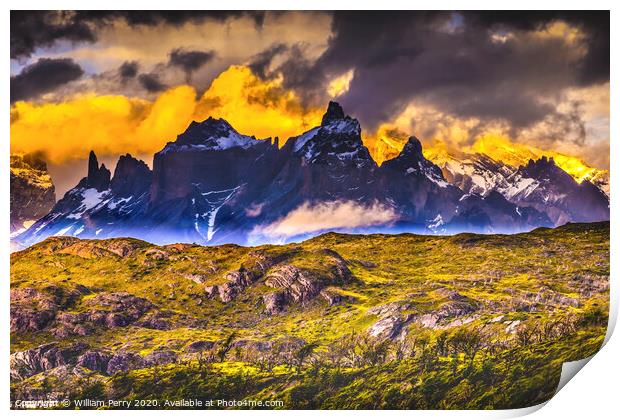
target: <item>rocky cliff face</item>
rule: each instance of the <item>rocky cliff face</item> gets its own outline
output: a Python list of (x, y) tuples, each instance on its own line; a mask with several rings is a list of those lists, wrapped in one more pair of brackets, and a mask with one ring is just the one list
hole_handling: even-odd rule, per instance
[(22, 156), (18, 155), (11, 155), (10, 162), (10, 220), (12, 233), (21, 231), (38, 219), (46, 215), (55, 204), (55, 190), (45, 162), (41, 157), (35, 154), (27, 154)]

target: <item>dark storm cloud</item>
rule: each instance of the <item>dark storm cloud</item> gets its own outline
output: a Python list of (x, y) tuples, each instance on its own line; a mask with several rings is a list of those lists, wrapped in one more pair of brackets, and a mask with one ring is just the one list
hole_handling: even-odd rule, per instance
[(137, 61), (126, 61), (119, 67), (118, 71), (119, 75), (123, 81), (134, 78), (138, 75), (139, 65)]
[(160, 24), (179, 25), (189, 22), (199, 23), (208, 20), (224, 21), (230, 18), (247, 16), (253, 19), (256, 26), (261, 27), (264, 20), (264, 12), (222, 11), (11, 11), (10, 18), (11, 60), (30, 56), (39, 47), (49, 47), (60, 41), (79, 42), (96, 42), (98, 29), (119, 20), (123, 20), (130, 25), (137, 25), (152, 26)]
[(268, 77), (269, 66), (270, 66), (273, 59), (278, 55), (284, 53), (289, 50), (288, 46), (282, 43), (277, 43), (268, 48), (253, 56), (248, 66), (253, 72), (255, 74), (262, 78)]
[(196, 70), (208, 62), (215, 57), (215, 52), (211, 50), (209, 51), (192, 51), (181, 48), (177, 48), (170, 52), (169, 64), (175, 66), (182, 68), (184, 71), (189, 72)]
[[(559, 121), (558, 127), (570, 127), (579, 132), (578, 110), (566, 115), (558, 115), (556, 104), (564, 91), (571, 87), (585, 87), (609, 80), (609, 12), (547, 12), (543, 11), (457, 12), (348, 11), (332, 13), (332, 31), (327, 47), (318, 59), (308, 59), (304, 45), (276, 43), (250, 58), (249, 66), (259, 77), (270, 78), (282, 72), (284, 88), (294, 89), (307, 105), (324, 106), (327, 100), (325, 89), (329, 81), (349, 71), (355, 70), (348, 91), (338, 98), (349, 114), (356, 116), (367, 130), (375, 129), (380, 123), (392, 120), (413, 101), (425, 103), (450, 116), (502, 122), (517, 130), (544, 121)], [(122, 19), (130, 25), (179, 25), (211, 19), (220, 21), (241, 16), (250, 16), (259, 28), (263, 23), (264, 13), (244, 12), (81, 11), (77, 12), (11, 12), (11, 57), (26, 57), (38, 47), (52, 45), (58, 41), (94, 42), (101, 27)], [(139, 70), (127, 62), (118, 70), (122, 80), (137, 77), (137, 83), (149, 92), (157, 92), (178, 81), (171, 67), (182, 69), (188, 82), (193, 73), (212, 60), (214, 52), (178, 49), (171, 52), (168, 60), (138, 76)], [(543, 30), (558, 19), (580, 29), (583, 35), (584, 56), (577, 53), (583, 45), (572, 45), (560, 37), (534, 37), (534, 31)], [(494, 36), (511, 35), (498, 41)]]
[(59, 40), (78, 42), (82, 41), (93, 42), (96, 38), (95, 34), (87, 21), (74, 19), (71, 12), (22, 11), (10, 11), (10, 55), (11, 59), (29, 56), (37, 47), (47, 47)]
[[(498, 120), (506, 122), (514, 128), (526, 127), (541, 121), (556, 111), (549, 101), (557, 97), (563, 89), (609, 80), (609, 13), (556, 13), (534, 12), (455, 13), (449, 12), (334, 12), (332, 26), (333, 33), (326, 50), (319, 59), (311, 63), (306, 61), (302, 55), (289, 51), (288, 57), (274, 72), (282, 71), (286, 87), (295, 88), (307, 101), (326, 101), (323, 91), (328, 81), (352, 69), (356, 71), (346, 94), (339, 98), (349, 113), (361, 119), (363, 124), (370, 129), (395, 117), (413, 100), (420, 100), (433, 105), (443, 112), (461, 117), (474, 117), (484, 120)], [(554, 37), (535, 39), (532, 31), (545, 28), (559, 18), (579, 28), (585, 33), (586, 56), (582, 58), (575, 54), (576, 46), (567, 44), (565, 39)], [(257, 68), (268, 69), (274, 55), (267, 49), (254, 64)], [(496, 32), (500, 35), (510, 33), (511, 37), (499, 42), (491, 36)], [(281, 54), (280, 47), (273, 50)]]
[(187, 83), (190, 83), (191, 74), (210, 61), (216, 56), (215, 51), (211, 50), (207, 51), (189, 50), (178, 48), (171, 51), (169, 55), (169, 65), (175, 67), (181, 68), (186, 74)]
[(56, 59), (46, 58), (42, 58), (35, 63), (25, 67), (17, 76), (11, 76), (10, 83), (10, 99), (11, 103), (18, 100), (23, 100), (33, 98), (53, 90), (72, 81), (80, 78), (84, 73), (83, 69), (71, 59), (67, 58)]
[(146, 73), (141, 75), (137, 78), (143, 88), (150, 93), (154, 93), (159, 92), (164, 90), (167, 86), (159, 80), (159, 76), (155, 73)]
[(525, 30), (531, 30), (540, 29), (554, 20), (564, 21), (581, 29), (587, 34), (588, 53), (580, 64), (580, 82), (584, 84), (596, 83), (609, 80), (610, 64), (610, 11), (521, 11), (499, 12), (485, 11), (487, 12), (463, 12), (470, 22), (489, 27), (503, 26)]

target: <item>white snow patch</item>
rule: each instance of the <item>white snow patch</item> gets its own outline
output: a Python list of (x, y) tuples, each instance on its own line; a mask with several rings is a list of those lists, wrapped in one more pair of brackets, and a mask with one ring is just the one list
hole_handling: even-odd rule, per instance
[(338, 120), (334, 120), (322, 128), (329, 133), (352, 133), (354, 134), (360, 132), (360, 126), (357, 120), (351, 119), (342, 119)]
[[(197, 233), (202, 237), (208, 241), (212, 239), (216, 231), (215, 223), (216, 215), (221, 208), (234, 194), (238, 190), (240, 186), (238, 186), (231, 189), (215, 191), (210, 191), (205, 193), (201, 193), (211, 208), (209, 211), (201, 215), (197, 213), (195, 215), (195, 219), (194, 226)], [(207, 227), (206, 236), (201, 232), (200, 222), (206, 218)]]
[(65, 218), (72, 219), (80, 219), (83, 213), (93, 208), (102, 203), (103, 199), (109, 192), (110, 190), (98, 191), (94, 188), (90, 188), (82, 191), (77, 192), (82, 196), (82, 200), (75, 213), (70, 214)]
[(108, 208), (114, 210), (118, 206), (121, 204), (127, 203), (129, 201), (134, 197), (132, 196), (126, 198), (122, 198), (115, 200), (110, 201), (107, 205)]
[[(52, 236), (63, 236), (69, 232), (73, 227), (73, 225), (70, 225), (60, 230), (55, 234)], [(71, 235), (66, 235), (69, 236)]]
[(294, 146), (294, 151), (297, 152), (310, 140), (315, 137), (318, 132), (320, 128), (321, 127), (316, 127), (312, 129), (299, 136), (295, 141)]
[(194, 144), (180, 144), (176, 142), (168, 143), (160, 153), (161, 154), (166, 154), (170, 152), (196, 151), (219, 150), (224, 150), (239, 147), (244, 149), (248, 149), (262, 142), (262, 140), (258, 140), (248, 136), (243, 135), (231, 129), (226, 136), (218, 137), (208, 137), (202, 140), (202, 143)]
[(507, 198), (511, 198), (519, 195), (522, 199), (527, 197), (540, 185), (537, 181), (531, 178), (521, 178), (507, 189), (504, 194)]
[(445, 229), (441, 229), (441, 226), (445, 225), (445, 223), (441, 215), (442, 214), (437, 214), (437, 216), (432, 220), (430, 222), (427, 226), (428, 229), (435, 233), (439, 233), (445, 231)]

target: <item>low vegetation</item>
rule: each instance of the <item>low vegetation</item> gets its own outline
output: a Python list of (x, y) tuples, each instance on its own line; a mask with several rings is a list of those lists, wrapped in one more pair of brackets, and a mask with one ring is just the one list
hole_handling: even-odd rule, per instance
[(248, 248), (230, 245), (211, 247), (184, 245), (156, 246), (132, 239), (84, 240), (64, 237), (52, 238), (11, 256), (11, 399), (108, 399), (168, 401), (186, 399), (283, 401), (283, 408), (379, 408), (454, 409), (519, 408), (549, 400), (557, 386), (563, 362), (591, 356), (601, 345), (606, 331), (609, 297), (609, 223), (574, 224), (517, 235), (458, 235), (449, 237), (408, 235), (347, 235), (331, 233), (297, 244)]

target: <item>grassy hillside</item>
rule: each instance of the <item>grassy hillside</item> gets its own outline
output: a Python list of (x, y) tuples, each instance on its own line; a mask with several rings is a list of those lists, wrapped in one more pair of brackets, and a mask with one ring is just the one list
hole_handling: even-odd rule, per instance
[(282, 401), (285, 408), (517, 408), (542, 402), (552, 395), (559, 378), (561, 362), (590, 356), (600, 347), (608, 318), (609, 223), (574, 224), (517, 235), (459, 235), (448, 237), (409, 235), (347, 235), (331, 233), (297, 244), (248, 248), (232, 245), (209, 247), (189, 245), (155, 246), (135, 239), (81, 240), (66, 237), (52, 238), (11, 256), (11, 366), (13, 399), (33, 399), (49, 397), (142, 399), (175, 400), (183, 398)]

